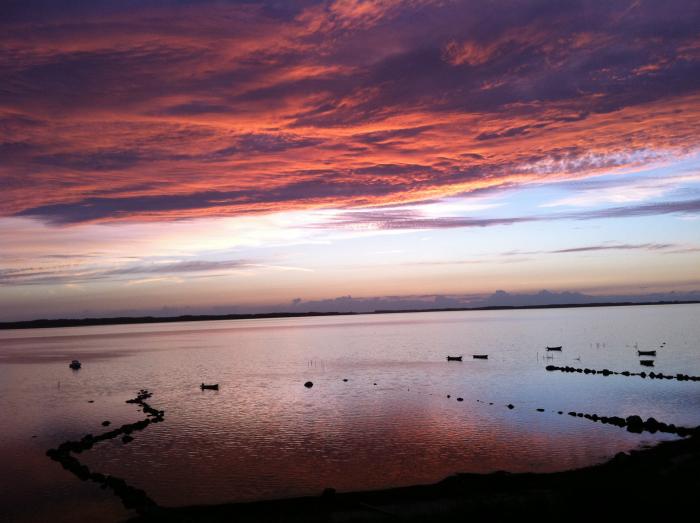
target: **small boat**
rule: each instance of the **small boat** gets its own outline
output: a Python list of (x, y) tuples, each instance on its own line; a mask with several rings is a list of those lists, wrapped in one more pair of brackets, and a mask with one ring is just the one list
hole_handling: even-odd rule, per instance
[(654, 360), (640, 360), (640, 365), (644, 366), (653, 367), (654, 365)]
[(551, 346), (553, 347), (547, 346), (546, 349), (548, 351), (562, 351), (562, 346)]
[(656, 356), (656, 350), (643, 351), (639, 350), (637, 351), (639, 356)]
[(72, 360), (72, 361), (69, 365), (70, 368), (74, 370), (76, 370), (80, 369), (82, 365), (81, 364), (79, 360)]
[(474, 356), (473, 354), (473, 359), (488, 359), (488, 355), (486, 354), (475, 354)]
[(201, 383), (200, 387), (202, 391), (203, 390), (219, 390), (219, 384), (207, 384)]
[(462, 361), (462, 356), (447, 356), (447, 361)]

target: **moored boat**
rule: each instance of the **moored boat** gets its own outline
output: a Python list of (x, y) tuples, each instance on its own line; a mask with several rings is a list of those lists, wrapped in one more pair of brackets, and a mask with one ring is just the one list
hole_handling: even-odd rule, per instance
[(640, 360), (640, 365), (645, 366), (651, 367), (654, 366), (654, 360)]
[(462, 356), (448, 356), (446, 357), (447, 361), (462, 361)]
[(473, 359), (488, 359), (488, 355), (486, 354), (474, 354), (473, 357)]
[(80, 369), (82, 365), (81, 364), (79, 360), (72, 360), (72, 361), (69, 365), (70, 368), (74, 370), (76, 370)]
[(639, 350), (637, 351), (639, 356), (656, 356), (656, 350), (652, 350), (646, 351)]
[(548, 351), (562, 351), (562, 346), (547, 346), (546, 349)]
[(219, 384), (207, 384), (201, 383), (200, 387), (202, 391), (203, 390), (219, 390)]

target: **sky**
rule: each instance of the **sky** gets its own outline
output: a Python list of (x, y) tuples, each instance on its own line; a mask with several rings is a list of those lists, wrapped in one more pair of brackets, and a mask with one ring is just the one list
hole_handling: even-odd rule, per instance
[(700, 292), (700, 4), (696, 1), (557, 1), (344, 0), (328, 1), (4, 0), (0, 5), (0, 321), (61, 317), (311, 309), (320, 303), (342, 304), (355, 299), (473, 302), (502, 288), (510, 293), (577, 292), (598, 296)]

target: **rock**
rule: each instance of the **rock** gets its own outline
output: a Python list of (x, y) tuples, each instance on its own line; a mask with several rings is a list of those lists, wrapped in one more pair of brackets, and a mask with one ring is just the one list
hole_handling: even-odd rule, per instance
[(609, 423), (619, 427), (623, 427), (626, 425), (626, 421), (622, 418), (620, 417), (614, 416), (607, 419)]
[(463, 400), (463, 398), (462, 397), (458, 397), (457, 400), (458, 402), (462, 402)]
[(626, 418), (627, 430), (634, 433), (641, 433), (644, 429), (644, 423), (640, 417), (635, 415), (634, 416), (630, 416)]
[(343, 382), (348, 382), (348, 380), (349, 379), (345, 378), (344, 377)]
[(535, 409), (539, 412), (543, 412), (546, 410), (542, 408), (540, 408)]
[(692, 432), (688, 429), (684, 427), (677, 427), (676, 430), (676, 434), (682, 437), (685, 437), (690, 435), (691, 433)]
[(133, 441), (134, 438), (130, 436), (127, 434), (122, 438), (122, 442), (125, 444), (130, 442)]
[(660, 430), (660, 425), (658, 421), (654, 418), (653, 417), (649, 417), (644, 424), (645, 429), (650, 432), (654, 433)]
[(310, 389), (311, 388), (313, 387), (313, 382), (309, 381), (307, 381), (304, 385), (305, 387)]
[(102, 422), (102, 426), (109, 426), (111, 422), (106, 420)]
[(615, 462), (616, 461), (620, 462), (623, 461), (627, 461), (630, 457), (629, 455), (623, 452), (621, 452), (617, 454), (613, 458)]
[(507, 407), (507, 408), (512, 410), (513, 408), (514, 410), (514, 406), (512, 404), (508, 404)]

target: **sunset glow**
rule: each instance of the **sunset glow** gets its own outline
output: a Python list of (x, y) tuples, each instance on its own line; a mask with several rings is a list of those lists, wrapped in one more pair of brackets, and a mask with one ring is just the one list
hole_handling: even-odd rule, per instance
[(52, 317), (278, 310), (353, 309), (342, 297), (467, 304), (501, 289), (514, 293), (565, 292), (618, 296), (700, 291), (700, 4), (696, 2), (464, 2), (439, 0), (252, 2), (63, 1), (3, 2), (0, 22), (0, 321)]

